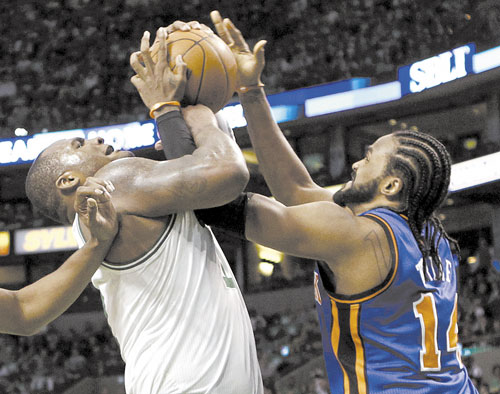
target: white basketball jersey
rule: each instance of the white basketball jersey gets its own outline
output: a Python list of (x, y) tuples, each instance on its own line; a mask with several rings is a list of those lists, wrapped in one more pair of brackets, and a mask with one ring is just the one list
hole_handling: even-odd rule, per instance
[[(92, 278), (92, 283), (100, 291), (110, 327), (119, 344), (122, 356), (126, 364), (125, 375), (126, 393), (131, 394), (205, 393), (216, 394), (263, 394), (262, 381), (251, 323), (241, 294), (228, 263), (211, 230), (200, 226), (193, 212), (184, 212), (173, 216), (169, 225), (155, 245), (145, 256), (125, 265), (114, 265), (104, 261)], [(73, 226), (75, 235), (81, 247), (84, 241), (76, 217)]]

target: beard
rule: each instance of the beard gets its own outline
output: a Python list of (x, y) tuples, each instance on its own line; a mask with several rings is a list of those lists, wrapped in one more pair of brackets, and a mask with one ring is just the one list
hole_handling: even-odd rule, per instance
[(343, 207), (352, 204), (356, 204), (365, 203), (370, 201), (376, 196), (378, 188), (380, 182), (382, 177), (380, 177), (367, 182), (367, 183), (361, 185), (357, 185), (351, 182), (351, 187), (345, 190), (345, 187), (334, 194), (333, 199), (335, 203)]

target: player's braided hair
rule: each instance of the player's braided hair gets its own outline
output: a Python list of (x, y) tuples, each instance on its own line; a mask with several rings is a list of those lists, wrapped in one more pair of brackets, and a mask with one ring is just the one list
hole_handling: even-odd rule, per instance
[(399, 131), (392, 134), (396, 139), (397, 147), (395, 155), (391, 157), (388, 169), (398, 171), (403, 178), (403, 204), (400, 211), (407, 214), (409, 226), (416, 240), (423, 257), (423, 268), (426, 280), (428, 279), (427, 270), (428, 259), (437, 269), (438, 273), (437, 278), (442, 280), (443, 268), (438, 252), (439, 243), (443, 237), (448, 240), (453, 251), (458, 253), (458, 243), (447, 234), (435, 212), (443, 202), (446, 197), (450, 181), (451, 165), (451, 159), (443, 144), (433, 137), (424, 133), (413, 131)]

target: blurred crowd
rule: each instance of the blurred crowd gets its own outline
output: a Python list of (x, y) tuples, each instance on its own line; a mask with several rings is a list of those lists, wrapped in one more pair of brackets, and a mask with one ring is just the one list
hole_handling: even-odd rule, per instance
[(500, 393), (500, 364), (494, 364), (491, 371), (491, 377), (488, 379), (485, 378), (483, 369), (476, 361), (473, 357), (468, 357), (463, 359), (464, 364), (474, 385), (477, 389), (480, 394), (496, 394)]
[(88, 324), (82, 332), (71, 331), (67, 333), (63, 333), (53, 328), (49, 328), (44, 332), (32, 337), (19, 337), (4, 335), (0, 336), (0, 393), (11, 394), (60, 393), (86, 376), (99, 377), (118, 374), (123, 374), (124, 365), (120, 355), (118, 347), (108, 327), (97, 329)]
[(480, 237), (475, 252), (462, 261), (459, 270), (459, 296), (458, 300), (459, 314), (460, 338), (465, 346), (500, 346), (500, 273), (494, 264), (491, 244), (484, 238)]
[[(89, 324), (80, 332), (72, 331), (63, 333), (52, 327), (33, 337), (20, 337), (5, 335), (0, 335), (0, 392), (7, 394), (37, 394), (58, 393), (85, 377), (99, 377), (123, 374), (124, 366), (117, 344), (108, 326), (96, 329)], [(274, 393), (275, 382), (309, 361), (322, 356), (321, 338), (317, 326), (316, 312), (313, 308), (309, 310), (288, 312), (269, 316), (261, 316), (254, 311), (250, 312), (256, 340), (263, 377), (268, 393)], [(319, 394), (328, 393), (326, 375), (323, 367), (317, 367), (305, 372), (312, 378), (287, 393), (315, 393)], [(318, 391), (322, 387), (327, 391)]]
[(137, 50), (144, 30), (154, 31), (177, 20), (199, 20), (211, 26), (208, 16), (211, 9), (218, 8), (224, 16), (230, 17), (244, 33), (251, 45), (260, 39), (267, 39), (266, 53), (267, 65), (263, 76), (269, 93), (357, 76), (369, 76), (379, 81), (396, 79), (397, 67), (473, 41), (488, 48), (497, 44), (493, 40), (499, 27), (500, 5), (494, 0), (444, 0), (439, 2), (402, 0), (294, 0), (283, 2), (279, 0), (171, 1), (167, 7), (162, 0), (135, 1), (117, 0), (20, 0), (0, 3), (0, 137), (11, 138), (15, 128), (26, 128), (30, 133), (114, 124), (144, 119), (147, 113), (129, 80), (132, 74), (128, 61), (130, 53)]
[[(107, 325), (97, 330), (89, 324), (80, 332), (63, 333), (52, 327), (33, 337), (0, 336), (0, 392), (8, 394), (38, 394), (58, 393), (83, 378), (123, 375), (124, 366), (116, 342)], [(315, 308), (311, 307), (303, 310), (291, 310), (270, 315), (261, 315), (253, 309), (250, 313), (266, 394), (329, 394), (329, 389), (322, 356), (322, 345)], [(498, 277), (488, 278), (480, 269), (463, 280), (464, 285), (459, 296), (459, 316), (460, 338), (465, 348), (500, 344), (500, 332), (496, 323), (499, 317), (489, 318), (483, 327), (483, 318), (492, 312), (488, 312), (494, 301), (498, 304)], [(471, 356), (462, 358), (480, 393), (500, 393), (500, 365), (494, 365), (492, 372), (493, 378), (484, 379), (482, 367)]]
[[(30, 133), (114, 124), (146, 119), (147, 112), (129, 80), (132, 75), (128, 60), (130, 53), (137, 50), (144, 29), (153, 31), (176, 20), (198, 20), (209, 25), (208, 14), (215, 7), (234, 21), (252, 45), (260, 39), (266, 39), (266, 67), (263, 78), (270, 93), (353, 77), (368, 76), (376, 83), (395, 79), (398, 67), (472, 41), (482, 50), (499, 44), (493, 40), (500, 27), (500, 3), (495, 0), (444, 0), (437, 2), (426, 0), (292, 0), (285, 2), (274, 0), (170, 1), (168, 7), (160, 0), (137, 1), (115, 0), (19, 0), (0, 2), (0, 138), (11, 138), (16, 127), (26, 128)], [(86, 376), (104, 376), (123, 373), (123, 364), (116, 343), (107, 326), (103, 329), (85, 328), (85, 335), (73, 331), (68, 335), (51, 328), (34, 337), (0, 336), (0, 393), (55, 393)], [(267, 394), (275, 392), (277, 382), (323, 354), (315, 309), (266, 316), (250, 311)], [(483, 239), (469, 261), (466, 254), (460, 265), (459, 308), (460, 338), (464, 346), (500, 346), (500, 273), (492, 266), (490, 246)], [(0, 206), (0, 231), (46, 226), (53, 223), (33, 212), (27, 202), (3, 202)], [(329, 393), (324, 368), (315, 365), (305, 372), (309, 379), (284, 386), (286, 394)], [(481, 392), (500, 392), (500, 364), (494, 367), (492, 381), (485, 381), (480, 367), (470, 357), (463, 359)], [(299, 271), (291, 279), (278, 274), (263, 281), (260, 291), (311, 283), (310, 274)]]
[(23, 201), (17, 202), (4, 202), (0, 203), (0, 231), (8, 231), (23, 228), (36, 228), (54, 224), (54, 222), (44, 217), (34, 210), (29, 202)]
[[(311, 360), (322, 356), (322, 348), (321, 335), (318, 328), (317, 313), (314, 308), (300, 311), (292, 311), (266, 316), (261, 315), (254, 311), (250, 312), (264, 385), (270, 392), (274, 392), (276, 382), (296, 369), (304, 365)], [(320, 362), (321, 368), (313, 368), (307, 372), (309, 378), (299, 382), (294, 382), (294, 387), (290, 387), (286, 394), (314, 393), (320, 394), (322, 391), (316, 391), (316, 387), (319, 383), (327, 389), (324, 393), (328, 393), (328, 386), (324, 364)]]

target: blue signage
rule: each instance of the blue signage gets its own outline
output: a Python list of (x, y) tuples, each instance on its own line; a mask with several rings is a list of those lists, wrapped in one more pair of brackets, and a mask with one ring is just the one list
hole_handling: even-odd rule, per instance
[(152, 146), (158, 139), (156, 133), (155, 122), (152, 120), (147, 121), (85, 129), (78, 129), (65, 131), (45, 133), (38, 133), (28, 137), (5, 139), (0, 139), (0, 165), (22, 164), (31, 162), (47, 147), (58, 140), (75, 138), (77, 137), (89, 139), (98, 137), (102, 137), (105, 143), (113, 146), (115, 150), (133, 150)]
[(401, 92), (403, 96), (408, 94), (421, 92), (427, 89), (464, 77), (473, 72), (473, 60), (475, 52), (475, 44), (471, 43), (440, 54), (427, 59), (422, 60), (398, 69), (398, 78), (401, 84)]

